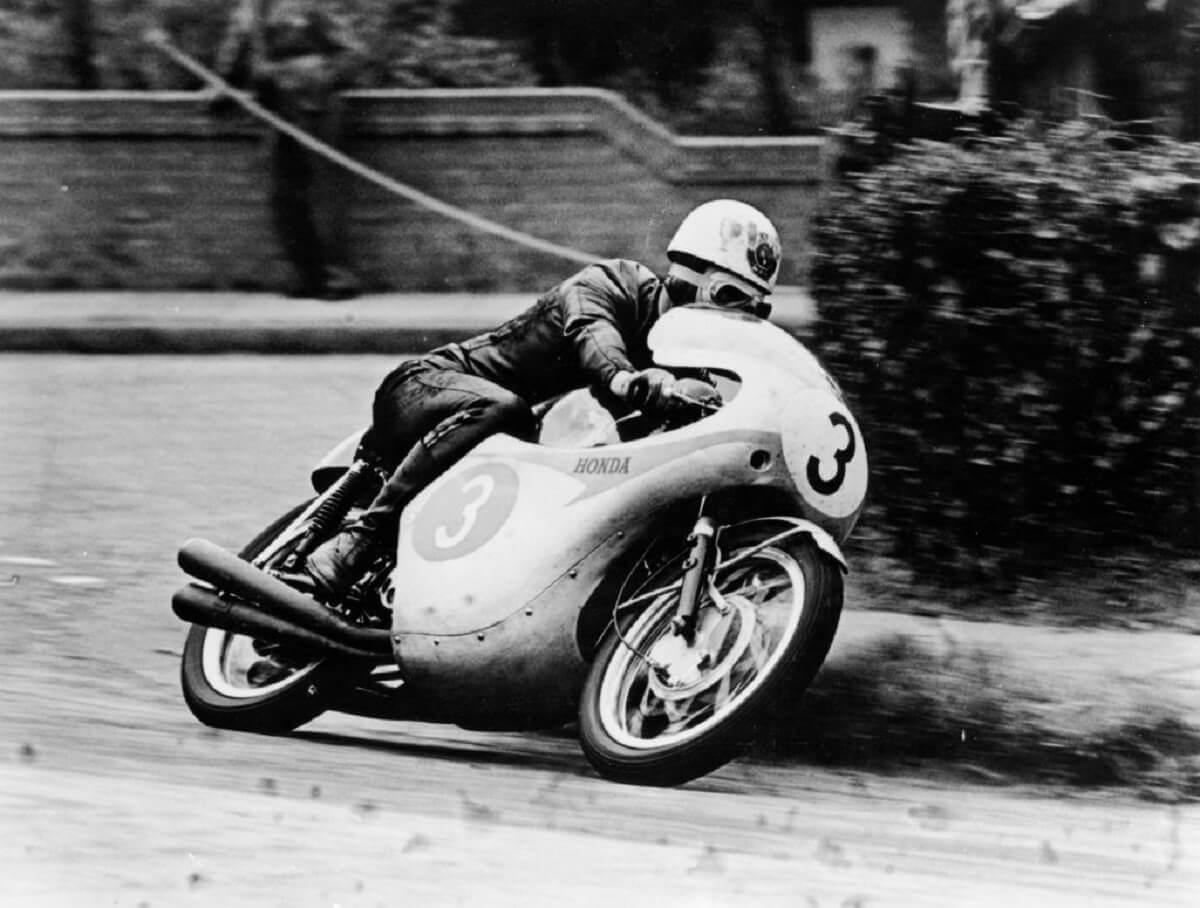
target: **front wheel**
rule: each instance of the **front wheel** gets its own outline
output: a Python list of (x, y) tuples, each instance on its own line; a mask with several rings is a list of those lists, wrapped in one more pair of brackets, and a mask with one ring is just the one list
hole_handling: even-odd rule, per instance
[(815, 676), (831, 645), (842, 607), (842, 580), (839, 567), (802, 533), (770, 542), (791, 525), (783, 521), (761, 519), (724, 527), (719, 541), (723, 563), (750, 552), (743, 561), (715, 571), (708, 591), (702, 594), (694, 638), (690, 644), (673, 629), (679, 591), (660, 595), (625, 627), (611, 626), (589, 672), (580, 703), (580, 732), (584, 753), (599, 773), (613, 780), (637, 784), (676, 785), (706, 774), (737, 755), (752, 720), (775, 695), (798, 696)]
[[(266, 645), (247, 636), (200, 625), (192, 625), (185, 641), (181, 665), (181, 686), (185, 701), (195, 717), (210, 727), (281, 735), (309, 722), (325, 710), (327, 687), (336, 691), (340, 675), (338, 665), (325, 658), (288, 652), (284, 648)], [(249, 543), (240, 554), (244, 560), (255, 561), (261, 556), (271, 560), (283, 556), (304, 531), (296, 522), (309, 505), (305, 502), (286, 513)]]

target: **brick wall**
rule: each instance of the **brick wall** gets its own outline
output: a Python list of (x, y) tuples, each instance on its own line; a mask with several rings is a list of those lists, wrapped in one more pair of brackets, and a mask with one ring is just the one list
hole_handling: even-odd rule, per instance
[[(498, 90), (480, 91), (358, 92), (348, 97), (352, 134), (346, 151), (362, 162), (439, 199), (500, 223), (586, 252), (637, 258), (658, 269), (665, 266), (662, 250), (677, 221), (692, 205), (711, 197), (734, 196), (761, 207), (776, 221), (785, 243), (784, 284), (801, 279), (806, 230), (820, 185), (822, 141), (814, 138), (712, 139), (675, 137), (612, 95), (601, 91)], [(265, 162), (257, 126), (247, 118), (215, 119), (192, 93), (73, 92), (0, 92), (0, 287), (278, 288), (290, 275), (270, 227)], [(490, 236), (416, 205), (358, 177), (345, 173), (335, 182), (356, 267), (372, 289), (526, 290), (554, 282), (574, 267), (570, 262)]]

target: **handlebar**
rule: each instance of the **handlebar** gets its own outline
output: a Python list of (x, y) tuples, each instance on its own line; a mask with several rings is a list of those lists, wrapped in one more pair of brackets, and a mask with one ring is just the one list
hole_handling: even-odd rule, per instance
[(670, 391), (667, 396), (672, 399), (677, 400), (706, 413), (714, 413), (721, 409), (723, 403), (719, 402), (712, 402), (693, 397), (678, 391)]
[[(667, 395), (672, 399), (677, 400), (703, 415), (709, 415), (718, 411), (722, 406), (722, 402), (711, 402), (676, 391), (672, 391)], [(677, 419), (682, 414), (661, 414), (651, 415), (642, 410), (636, 410), (615, 420), (615, 425), (620, 426), (628, 424), (635, 424), (643, 420), (652, 420), (657, 423), (666, 425), (671, 423), (673, 419)]]

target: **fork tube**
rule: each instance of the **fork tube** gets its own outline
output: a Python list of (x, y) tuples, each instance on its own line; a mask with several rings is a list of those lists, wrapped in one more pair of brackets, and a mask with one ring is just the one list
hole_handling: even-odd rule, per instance
[(700, 593), (711, 566), (712, 555), (714, 548), (712, 544), (716, 529), (715, 523), (707, 516), (701, 516), (697, 521), (689, 538), (692, 546), (684, 565), (685, 571), (682, 581), (678, 609), (672, 624), (675, 631), (683, 637), (690, 646), (694, 640)]

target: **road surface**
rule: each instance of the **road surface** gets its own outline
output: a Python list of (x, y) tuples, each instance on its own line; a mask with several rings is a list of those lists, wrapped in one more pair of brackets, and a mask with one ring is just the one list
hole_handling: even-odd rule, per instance
[(201, 535), (235, 548), (304, 495), (308, 465), (366, 418), (366, 402), (391, 360), (379, 357), (80, 357), (14, 354), (0, 358), (0, 902), (18, 906), (303, 905), (460, 905), (749, 906), (1002, 905), (1103, 906), (1200, 904), (1197, 808), (1153, 804), (1114, 794), (1059, 796), (1044, 789), (974, 786), (927, 777), (740, 761), (678, 790), (650, 790), (605, 783), (590, 770), (570, 734), (481, 734), (446, 727), (324, 716), (294, 736), (277, 738), (212, 731), (195, 723), (180, 699), (176, 678), (183, 628), (168, 611), (169, 595), (181, 581), (173, 555), (184, 538)]

